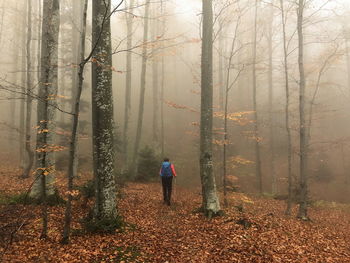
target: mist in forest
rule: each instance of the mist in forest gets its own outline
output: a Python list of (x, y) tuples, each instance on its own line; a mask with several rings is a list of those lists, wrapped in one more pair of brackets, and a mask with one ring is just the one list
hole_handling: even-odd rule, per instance
[[(293, 1), (254, 1), (238, 0), (213, 2), (213, 155), (214, 172), (218, 189), (223, 187), (223, 149), (225, 145), (227, 183), (237, 190), (251, 193), (260, 191), (257, 175), (257, 165), (260, 170), (262, 192), (285, 195), (288, 189), (288, 146), (290, 142), (291, 178), (295, 187), (299, 184), (300, 130), (300, 79), (298, 57), (297, 4)], [(112, 1), (111, 33), (113, 113), (116, 155), (114, 168), (121, 173), (135, 165), (135, 143), (139, 140), (136, 155), (147, 147), (151, 148), (159, 163), (167, 156), (177, 167), (180, 184), (187, 187), (200, 186), (199, 165), (200, 135), (202, 12), (202, 1), (194, 0), (161, 1)], [(350, 117), (348, 112), (350, 81), (349, 34), (347, 19), (350, 9), (347, 1), (314, 1), (305, 1), (302, 25), (305, 79), (305, 125), (307, 141), (307, 168), (309, 191), (312, 198), (349, 203), (350, 179), (348, 172)], [(0, 46), (2, 50), (0, 83), (1, 109), (1, 134), (2, 156), (9, 159), (14, 166), (23, 168), (28, 159), (25, 148), (25, 123), (30, 114), (30, 148), (35, 152), (38, 100), (41, 74), (42, 30), (43, 10), (41, 1), (32, 1), (30, 8), (27, 1), (0, 1)], [(59, 16), (57, 95), (51, 99), (57, 102), (55, 121), (56, 170), (67, 172), (73, 101), (76, 95), (77, 73), (79, 66), (79, 42), (81, 38), (84, 1), (60, 0)], [(91, 57), (86, 64), (80, 105), (78, 147), (79, 171), (92, 171), (92, 140), (91, 67), (96, 61)], [(90, 53), (94, 44), (92, 38), (92, 6), (89, 2), (87, 9), (85, 48), (84, 58)], [(140, 102), (145, 105), (141, 116), (142, 126), (138, 128), (140, 116)], [(27, 111), (28, 97), (32, 99), (29, 115)], [(286, 94), (286, 75), (290, 91)], [(286, 95), (289, 99), (286, 112)], [(227, 123), (225, 132), (225, 107)], [(286, 125), (286, 113), (289, 119)]]

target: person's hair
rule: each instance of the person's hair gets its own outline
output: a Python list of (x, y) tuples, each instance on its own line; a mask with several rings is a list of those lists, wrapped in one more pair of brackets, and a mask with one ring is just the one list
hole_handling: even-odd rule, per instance
[(169, 162), (169, 158), (164, 158), (164, 162)]

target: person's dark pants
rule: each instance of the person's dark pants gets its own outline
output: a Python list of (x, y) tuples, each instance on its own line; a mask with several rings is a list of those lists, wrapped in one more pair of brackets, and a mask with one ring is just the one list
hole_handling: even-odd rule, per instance
[(166, 202), (169, 206), (170, 204), (172, 188), (172, 181), (173, 177), (172, 176), (170, 177), (162, 176), (162, 182), (163, 192), (164, 202)]

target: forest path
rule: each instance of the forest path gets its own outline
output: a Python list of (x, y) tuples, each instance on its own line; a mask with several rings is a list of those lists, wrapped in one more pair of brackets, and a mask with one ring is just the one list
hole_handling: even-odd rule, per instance
[[(73, 203), (73, 231), (70, 245), (59, 245), (63, 225), (64, 207), (53, 207), (49, 209), (49, 240), (42, 240), (38, 238), (41, 229), (40, 206), (26, 206), (22, 217), (27, 216), (28, 221), (17, 234), (13, 243), (6, 252), (2, 262), (116, 262), (185, 263), (189, 262), (208, 263), (216, 262), (269, 263), (277, 262), (338, 263), (350, 263), (350, 210), (345, 207), (325, 208), (310, 208), (310, 216), (313, 222), (302, 222), (294, 218), (284, 217), (285, 202), (264, 198), (256, 198), (240, 193), (229, 193), (229, 208), (225, 209), (225, 216), (213, 218), (209, 220), (199, 213), (194, 212), (201, 204), (200, 189), (189, 190), (178, 187), (174, 189), (173, 202), (170, 207), (163, 204), (160, 183), (143, 184), (139, 183), (128, 183), (123, 190), (118, 204), (119, 210), (127, 224), (124, 231), (113, 234), (82, 234), (80, 221), (87, 214), (87, 209), (82, 206), (82, 201), (78, 200)], [(0, 179), (3, 183), (0, 190), (21, 187), (27, 183), (14, 180), (14, 175), (9, 171), (0, 174)], [(15, 212), (21, 210), (21, 205), (5, 208), (13, 211), (12, 215), (7, 212), (8, 220), (21, 220)], [(241, 213), (234, 205), (243, 204), (245, 210)], [(6, 187), (7, 181), (12, 187)], [(6, 207), (0, 205), (1, 211)]]

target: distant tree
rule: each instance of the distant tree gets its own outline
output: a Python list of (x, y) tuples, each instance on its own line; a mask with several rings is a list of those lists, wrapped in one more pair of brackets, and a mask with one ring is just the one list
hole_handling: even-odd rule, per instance
[(126, 67), (125, 100), (124, 114), (124, 118), (123, 141), (124, 166), (127, 167), (128, 161), (128, 144), (129, 140), (128, 136), (129, 130), (129, 125), (131, 109), (131, 105), (132, 73), (132, 55), (131, 51), (133, 43), (133, 27), (134, 15), (132, 14), (134, 6), (134, 0), (129, 0), (129, 6), (127, 6), (128, 1), (125, 1), (126, 7), (128, 7), (129, 11), (126, 15), (127, 37)]
[(269, 137), (270, 143), (269, 145), (271, 157), (270, 167), (270, 171), (272, 179), (272, 193), (275, 194), (277, 193), (278, 189), (277, 175), (275, 169), (275, 138), (274, 119), (273, 108), (274, 92), (273, 69), (273, 33), (274, 11), (274, 0), (271, 0), (268, 20), (268, 30), (267, 34), (268, 48), (268, 70), (267, 74), (268, 82), (268, 97), (269, 125), (270, 123), (269, 132)]
[(253, 94), (253, 102), (254, 118), (255, 150), (255, 159), (256, 175), (258, 183), (258, 189), (261, 194), (263, 191), (262, 173), (261, 168), (260, 142), (259, 133), (258, 119), (257, 102), (257, 75), (256, 71), (257, 65), (257, 50), (258, 18), (258, 13), (259, 3), (258, 5), (259, 0), (256, 0), (255, 3), (254, 24), (253, 47), (253, 51), (252, 72)]
[(290, 215), (292, 206), (293, 198), (293, 194), (292, 171), (292, 149), (291, 134), (290, 123), (289, 125), (290, 119), (289, 109), (290, 105), (289, 77), (288, 56), (288, 51), (286, 31), (286, 17), (284, 5), (283, 0), (280, 0), (281, 19), (282, 23), (283, 45), (283, 60), (284, 66), (285, 88), (286, 99), (285, 106), (285, 126), (287, 137), (287, 163), (288, 169), (287, 167), (288, 189), (288, 197), (287, 202), (286, 215)]
[(200, 134), (200, 174), (202, 186), (202, 207), (206, 215), (210, 218), (220, 211), (220, 203), (217, 194), (215, 178), (213, 172), (212, 134), (213, 124), (213, 17), (212, 0), (203, 0), (202, 3), (203, 12), (202, 35), (202, 45), (201, 68), (201, 111)]
[(154, 150), (148, 146), (145, 146), (139, 153), (139, 158), (137, 174), (135, 179), (138, 181), (144, 181), (142, 182), (150, 181), (159, 177), (159, 157), (158, 159)]
[(144, 108), (145, 95), (146, 87), (146, 80), (147, 62), (148, 58), (147, 49), (148, 34), (149, 20), (149, 10), (150, 0), (146, 0), (145, 6), (144, 21), (143, 43), (142, 50), (142, 58), (141, 73), (140, 77), (141, 81), (140, 92), (139, 106), (137, 126), (136, 135), (133, 153), (133, 157), (130, 170), (131, 177), (135, 177), (137, 170), (137, 165), (138, 153), (140, 145), (141, 139), (143, 122)]

